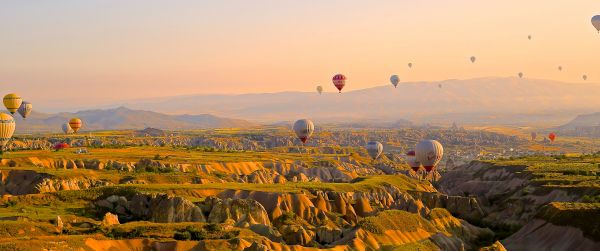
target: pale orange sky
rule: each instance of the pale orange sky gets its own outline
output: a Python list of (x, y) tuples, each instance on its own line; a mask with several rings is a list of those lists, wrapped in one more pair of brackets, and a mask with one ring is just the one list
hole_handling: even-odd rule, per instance
[[(323, 85), (326, 91), (334, 91), (330, 78), (337, 72), (348, 76), (347, 91), (388, 84), (390, 74), (398, 74), (402, 81), (430, 81), (457, 78), (461, 79), (488, 76), (514, 76), (521, 71), (528, 77), (581, 83), (581, 75), (588, 74), (588, 81), (600, 82), (600, 36), (590, 23), (591, 16), (600, 14), (600, 0), (562, 1), (553, 0), (501, 1), (461, 0), (395, 1), (314, 1), (268, 0), (260, 1), (166, 1), (148, 0), (126, 1), (31, 1), (9, 0), (0, 2), (0, 84), (2, 92), (17, 92), (25, 97), (42, 103), (54, 100), (71, 100), (87, 104), (125, 99), (203, 93), (234, 93), (296, 91), (313, 91), (316, 85)], [(476, 65), (469, 62), (471, 54), (478, 58)], [(408, 69), (407, 62), (413, 62), (414, 68)], [(565, 68), (561, 73), (557, 69), (559, 64)], [(534, 37), (531, 41), (527, 40), (529, 33)]]

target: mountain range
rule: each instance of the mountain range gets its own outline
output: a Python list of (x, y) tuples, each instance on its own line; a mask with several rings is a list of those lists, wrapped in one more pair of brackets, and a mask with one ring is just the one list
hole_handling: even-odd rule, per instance
[(112, 130), (135, 129), (142, 129), (148, 127), (153, 127), (168, 130), (184, 130), (214, 128), (240, 128), (257, 126), (256, 124), (245, 120), (238, 119), (224, 118), (206, 114), (198, 115), (169, 115), (156, 112), (140, 110), (134, 110), (123, 107), (104, 110), (87, 110), (74, 113), (67, 113), (49, 114), (34, 112), (24, 121), (18, 114), (14, 116), (17, 121), (17, 133), (44, 132), (57, 132), (61, 130), (61, 126), (71, 118), (75, 117), (80, 118), (84, 121), (83, 131), (88, 130)]
[(436, 82), (410, 82), (400, 83), (396, 89), (391, 84), (371, 88), (340, 93), (334, 92), (325, 92), (321, 95), (315, 92), (291, 92), (232, 95), (193, 95), (130, 101), (124, 103), (127, 107), (176, 114), (200, 112), (219, 116), (241, 118), (261, 123), (272, 123), (280, 121), (292, 121), (298, 118), (309, 118), (320, 122), (351, 123), (358, 122), (363, 123), (380, 122), (391, 123), (404, 119), (419, 123), (440, 123), (449, 124), (453, 122), (481, 124), (548, 124), (554, 126), (565, 123), (570, 120), (577, 114), (596, 112), (600, 106), (600, 85), (591, 83), (574, 84), (547, 80), (493, 77), (462, 80), (448, 80)]

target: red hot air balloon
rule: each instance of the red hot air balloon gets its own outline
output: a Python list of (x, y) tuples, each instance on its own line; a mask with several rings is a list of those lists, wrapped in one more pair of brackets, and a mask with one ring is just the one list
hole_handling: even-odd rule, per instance
[(54, 145), (53, 149), (57, 151), (64, 149), (69, 148), (69, 145), (66, 143), (58, 143)]
[(407, 152), (407, 162), (413, 171), (417, 172), (420, 168), (421, 165), (420, 162), (418, 162), (416, 158), (416, 154), (414, 150), (410, 150), (412, 151)]
[(345, 85), (346, 80), (346, 76), (345, 76), (341, 74), (336, 74), (332, 79), (332, 81), (335, 86), (339, 91), (340, 94)]
[(548, 137), (551, 141), (552, 142), (554, 142), (556, 137), (556, 134), (552, 132), (553, 133), (550, 133)]

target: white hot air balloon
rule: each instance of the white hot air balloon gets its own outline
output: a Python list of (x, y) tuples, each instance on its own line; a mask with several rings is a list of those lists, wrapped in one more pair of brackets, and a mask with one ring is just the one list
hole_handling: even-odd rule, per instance
[(370, 157), (374, 160), (378, 158), (381, 154), (383, 151), (383, 145), (379, 142), (375, 141), (371, 141), (367, 143), (366, 149)]
[(21, 104), (21, 105), (18, 110), (18, 113), (25, 119), (31, 113), (33, 106), (32, 108), (32, 104), (26, 101), (23, 101)]
[(416, 148), (416, 156), (417, 160), (421, 163), (426, 170), (428, 172), (432, 171), (439, 163), (443, 156), (443, 147), (438, 141), (434, 140), (423, 140), (417, 144)]
[(410, 150), (412, 151), (407, 152), (406, 157), (406, 161), (413, 171), (417, 172), (420, 168), (421, 165), (420, 162), (418, 162), (416, 158), (416, 154), (414, 150)]
[(398, 84), (400, 81), (400, 79), (398, 75), (393, 75), (390, 77), (390, 81), (395, 88), (396, 88)]
[(317, 88), (316, 89), (319, 94), (322, 94), (323, 90), (323, 87), (321, 86), (317, 86)]
[(313, 122), (307, 119), (303, 119), (296, 121), (293, 126), (293, 130), (294, 130), (297, 136), (302, 142), (302, 143), (306, 143), (306, 142), (314, 132), (314, 126)]
[(600, 34), (600, 15), (597, 15), (591, 18), (593, 19), (591, 20), (592, 24), (597, 30)]
[(65, 123), (62, 125), (62, 129), (65, 134), (70, 134), (74, 133), (73, 129), (71, 127), (69, 124), (70, 123)]

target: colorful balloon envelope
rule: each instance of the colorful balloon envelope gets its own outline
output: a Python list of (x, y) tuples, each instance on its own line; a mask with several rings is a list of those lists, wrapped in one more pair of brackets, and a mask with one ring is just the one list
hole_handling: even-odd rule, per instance
[(22, 103), (22, 100), (20, 96), (16, 94), (8, 94), (4, 96), (3, 101), (4, 104), (7, 110), (12, 114), (14, 114), (20, 107)]
[(0, 113), (0, 150), (3, 149), (10, 140), (12, 137), (14, 133), (16, 124), (14, 119), (11, 115), (4, 113)]
[(552, 132), (552, 133), (549, 134), (548, 137), (552, 143), (553, 142), (554, 142), (556, 138), (556, 134)]
[(344, 87), (346, 83), (346, 76), (345, 76), (341, 74), (336, 74), (332, 79), (332, 81), (334, 85), (339, 91), (341, 94), (341, 92)]
[(78, 118), (73, 118), (69, 121), (69, 125), (74, 132), (76, 133), (82, 128), (83, 124), (82, 125), (82, 120)]
[(20, 107), (19, 106), (18, 113), (25, 119), (30, 114), (33, 108), (31, 103), (27, 102), (28, 101), (23, 101)]

